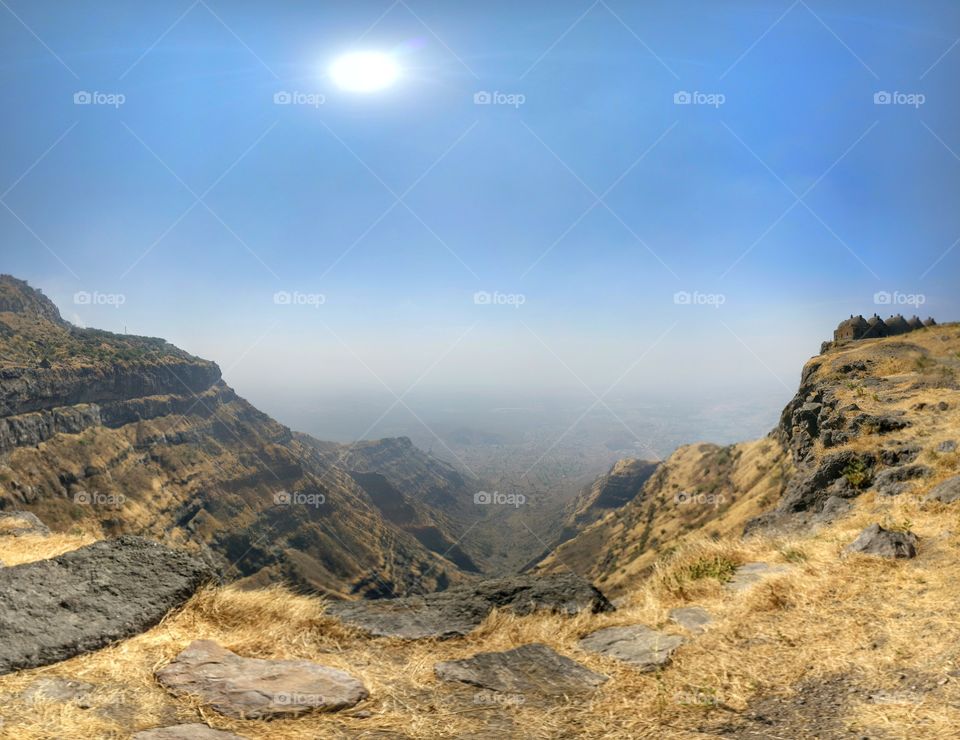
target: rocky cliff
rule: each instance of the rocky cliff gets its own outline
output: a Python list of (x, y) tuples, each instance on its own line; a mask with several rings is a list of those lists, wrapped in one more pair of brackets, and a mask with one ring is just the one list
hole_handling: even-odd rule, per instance
[[(455, 494), (464, 483), (454, 472), (403, 441), (367, 445), (354, 455), (342, 456), (343, 448), (298, 436), (249, 404), (224, 383), (217, 364), (187, 354), (162, 340), (78, 328), (62, 320), (53, 302), (21, 281), (0, 276), (0, 509), (34, 510), (55, 529), (94, 528), (101, 534), (145, 534), (200, 550), (223, 577), (252, 586), (281, 581), (340, 597), (396, 595), (437, 590), (462, 579), (461, 570), (477, 570), (473, 560), (456, 545), (460, 524), (432, 510), (427, 499)], [(412, 509), (408, 521), (399, 512), (405, 505)], [(405, 492), (423, 493), (424, 502)]]
[(779, 424), (765, 439), (723, 447), (702, 443), (679, 448), (656, 472), (630, 502), (607, 515), (549, 554), (537, 567), (546, 571), (571, 570), (592, 578), (615, 593), (634, 584), (689, 537), (760, 533), (796, 535), (830, 522), (851, 509), (854, 500), (862, 496), (897, 497), (939, 480), (957, 465), (956, 429), (960, 423), (960, 412), (946, 396), (960, 388), (960, 324), (922, 328), (905, 336), (832, 344), (804, 366), (798, 391), (783, 410)]

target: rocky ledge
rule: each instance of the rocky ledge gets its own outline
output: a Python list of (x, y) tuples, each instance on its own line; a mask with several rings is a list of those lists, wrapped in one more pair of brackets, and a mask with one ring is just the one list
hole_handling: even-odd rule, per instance
[(446, 638), (467, 634), (479, 625), (494, 608), (504, 609), (519, 615), (526, 615), (541, 610), (570, 615), (582, 612), (595, 613), (613, 611), (614, 607), (600, 591), (583, 579), (572, 574), (557, 574), (546, 576), (524, 575), (478, 582), (423, 596), (360, 602), (335, 602), (327, 609), (331, 615), (372, 635), (416, 639), (431, 637)]
[(142, 632), (157, 624), (169, 611), (181, 605), (212, 575), (206, 566), (191, 555), (139, 537), (127, 536), (113, 540), (102, 541), (51, 559), (0, 569), (0, 674), (50, 664), (101, 648), (113, 642)]

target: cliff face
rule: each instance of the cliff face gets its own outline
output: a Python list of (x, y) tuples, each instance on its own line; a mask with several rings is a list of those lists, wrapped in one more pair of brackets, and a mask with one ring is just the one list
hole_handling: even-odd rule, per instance
[[(411, 500), (414, 514), (410, 522), (396, 520), (396, 511), (383, 504), (371, 482), (355, 477), (339, 455), (321, 454), (325, 443), (312, 444), (251, 406), (223, 382), (216, 364), (190, 355), (161, 340), (76, 328), (62, 321), (54, 305), (24, 283), (4, 275), (0, 279), (0, 509), (20, 508), (35, 511), (55, 529), (94, 528), (101, 534), (142, 533), (201, 550), (224, 577), (252, 586), (280, 581), (338, 596), (385, 596), (436, 590), (462, 578), (459, 566), (476, 569), (469, 556), (456, 548), (457, 525), (431, 510), (430, 505)], [(458, 483), (454, 472), (438, 468), (427, 475), (426, 456), (400, 442), (390, 460), (372, 461), (362, 471), (382, 474), (384, 490), (423, 490), (437, 496), (452, 494)], [(404, 468), (404, 455), (417, 462)]]
[(704, 444), (682, 447), (669, 457), (630, 502), (603, 517), (549, 554), (537, 567), (549, 571), (569, 569), (596, 580), (616, 593), (643, 577), (658, 560), (685, 540), (687, 535), (757, 533), (798, 534), (831, 522), (851, 510), (860, 496), (899, 497), (938, 480), (958, 466), (955, 434), (960, 422), (960, 409), (946, 398), (960, 388), (960, 326), (951, 324), (921, 329), (904, 336), (835, 344), (806, 364), (797, 393), (785, 407), (778, 425), (767, 438), (726, 447)]

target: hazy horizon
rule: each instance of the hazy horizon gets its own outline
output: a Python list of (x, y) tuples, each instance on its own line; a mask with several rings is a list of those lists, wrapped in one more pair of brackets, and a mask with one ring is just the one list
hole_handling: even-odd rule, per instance
[[(802, 365), (849, 313), (918, 313), (944, 320), (960, 317), (956, 218), (960, 104), (951, 85), (960, 61), (950, 29), (960, 18), (960, 7), (941, 0), (907, 5), (743, 2), (733, 6), (690, 0), (665, 7), (606, 3), (492, 3), (482, 7), (362, 2), (347, 7), (180, 4), (131, 9), (116, 2), (75, 3), (49, 14), (44, 3), (13, 3), (0, 13), (0, 81), (10, 102), (0, 133), (11, 144), (0, 166), (2, 268), (44, 290), (72, 322), (160, 337), (221, 365), (227, 382), (280, 418), (300, 400), (359, 393), (390, 400), (419, 389), (438, 399), (447, 392), (507, 398), (525, 393), (694, 396), (749, 405), (756, 396), (782, 398), (794, 392)], [(343, 89), (327, 70), (349, 50), (378, 50), (396, 63), (397, 79), (375, 93)]]

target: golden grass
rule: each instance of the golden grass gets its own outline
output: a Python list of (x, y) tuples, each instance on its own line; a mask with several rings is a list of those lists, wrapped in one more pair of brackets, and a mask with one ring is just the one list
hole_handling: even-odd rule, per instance
[(94, 542), (97, 538), (89, 534), (63, 534), (55, 533), (48, 536), (33, 534), (27, 534), (19, 536), (0, 536), (0, 561), (7, 566), (11, 566), (51, 558)]
[[(56, 675), (100, 685), (90, 709), (51, 703), (28, 706), (16, 698), (0, 707), (5, 724), (0, 736), (29, 740), (58, 737), (127, 737), (122, 723), (99, 713), (119, 698), (131, 713), (125, 721), (137, 730), (175, 721), (202, 721), (253, 739), (368, 736), (429, 738), (486, 737), (492, 723), (507, 723), (506, 735), (536, 738), (583, 737), (612, 738), (710, 737), (707, 731), (758, 696), (790, 693), (799, 682), (845, 674), (864, 687), (840, 718), (846, 729), (868, 734), (876, 729), (910, 730), (911, 737), (951, 737), (960, 720), (960, 683), (947, 675), (956, 665), (960, 627), (951, 595), (960, 576), (960, 536), (954, 533), (960, 511), (942, 506), (921, 506), (914, 500), (875, 500), (867, 493), (850, 517), (810, 538), (789, 541), (762, 539), (691, 542), (658, 566), (653, 577), (631, 590), (623, 608), (609, 615), (552, 616), (494, 613), (468, 637), (444, 642), (367, 639), (323, 615), (323, 601), (274, 588), (257, 592), (209, 588), (149, 632), (104, 650), (51, 666), (0, 678), (0, 693), (15, 696), (38, 677)], [(372, 697), (352, 711), (272, 722), (231, 720), (191, 700), (171, 697), (154, 682), (153, 673), (194, 639), (209, 638), (242, 655), (269, 658), (306, 658), (350, 672), (365, 682)], [(472, 693), (437, 681), (433, 675), (433, 663), (540, 641), (612, 678), (593, 697), (543, 706), (532, 700), (518, 705), (473, 704)], [(604, 626), (639, 623), (683, 634), (666, 620), (669, 608), (694, 603), (707, 608), (717, 619), (706, 634), (688, 641), (676, 654), (672, 665), (660, 673), (644, 674), (617, 662), (578, 650), (577, 639)], [(884, 520), (905, 521), (921, 538), (921, 551), (916, 561), (890, 562), (868, 557), (841, 557), (841, 549), (868, 523)], [(709, 560), (790, 562), (794, 569), (735, 595), (710, 575), (690, 580), (691, 565)], [(919, 704), (872, 704), (864, 698), (868, 691), (897, 690), (901, 673), (949, 679), (933, 692), (920, 694)], [(362, 709), (373, 713), (369, 718), (351, 717)]]

